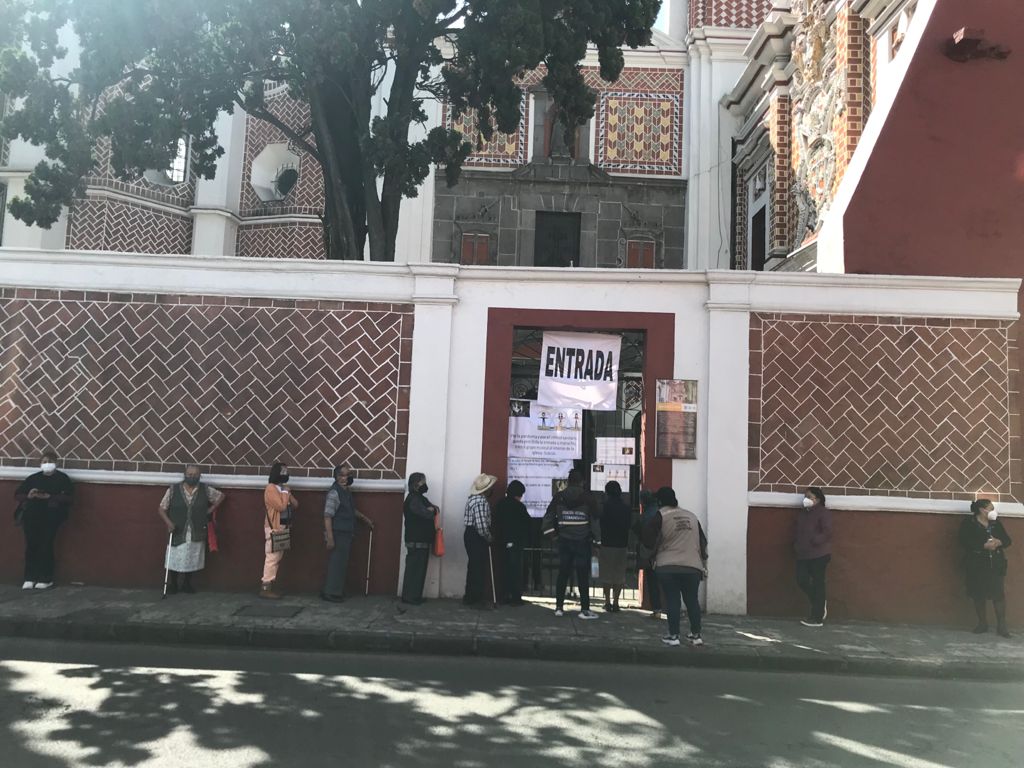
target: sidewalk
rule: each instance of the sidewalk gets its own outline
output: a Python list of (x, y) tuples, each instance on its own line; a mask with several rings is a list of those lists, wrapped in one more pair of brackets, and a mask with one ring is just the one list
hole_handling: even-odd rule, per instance
[(341, 604), (324, 603), (314, 596), (296, 596), (277, 601), (260, 600), (254, 594), (222, 593), (179, 594), (161, 601), (159, 592), (88, 587), (64, 587), (40, 593), (0, 586), (0, 636), (160, 644), (186, 644), (347, 652), (389, 652), (763, 670), (1011, 680), (1024, 680), (1024, 636), (1005, 640), (993, 634), (980, 637), (963, 630), (858, 623), (832, 624), (820, 629), (805, 628), (796, 621), (712, 615), (704, 620), (705, 648), (666, 647), (659, 643), (667, 625), (649, 618), (646, 611), (626, 609), (616, 614), (601, 614), (600, 620), (583, 622), (570, 613), (556, 619), (550, 604), (536, 603), (517, 608), (503, 607), (491, 612), (468, 609), (455, 600), (432, 600), (419, 607), (407, 606), (390, 597), (354, 597)]

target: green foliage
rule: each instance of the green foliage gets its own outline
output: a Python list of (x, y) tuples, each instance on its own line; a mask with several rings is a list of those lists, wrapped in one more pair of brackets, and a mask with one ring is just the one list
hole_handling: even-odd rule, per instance
[[(148, 169), (169, 167), (181, 136), (191, 136), (192, 168), (200, 177), (212, 178), (221, 150), (214, 128), (218, 113), (238, 107), (273, 123), (324, 170), (326, 240), (331, 258), (359, 258), (368, 239), (372, 259), (393, 260), (400, 199), (416, 195), (432, 164), (443, 164), (447, 183), (454, 184), (475, 138), (436, 126), (419, 140), (409, 141), (410, 127), (427, 123), (426, 99), (445, 99), (456, 114), (475, 112), (482, 136), (515, 130), (520, 119), (521, 77), (544, 65), (544, 85), (553, 96), (566, 125), (580, 124), (593, 115), (594, 95), (583, 83), (580, 65), (589, 45), (595, 45), (603, 78), (614, 81), (624, 65), (621, 47), (647, 45), (661, 0), (0, 0), (0, 90), (15, 99), (16, 108), (0, 125), (2, 136), (20, 137), (45, 148), (46, 157), (28, 177), (25, 197), (11, 201), (12, 214), (26, 222), (49, 227), (73, 198), (82, 194), (82, 179), (94, 168), (96, 147), (109, 140), (113, 172), (122, 179), (135, 179)], [(280, 123), (266, 106), (265, 83), (285, 83), (293, 96), (310, 104), (311, 124), (298, 128)], [(60, 43), (71, 28), (82, 46), (79, 62), (68, 62)]]

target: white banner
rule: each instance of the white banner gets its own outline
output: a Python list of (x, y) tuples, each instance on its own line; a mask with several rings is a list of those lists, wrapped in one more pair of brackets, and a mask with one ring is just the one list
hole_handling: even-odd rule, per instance
[(526, 489), (523, 501), (531, 517), (542, 518), (553, 496), (552, 489), (552, 479), (565, 479), (573, 466), (572, 460), (552, 461), (513, 457), (508, 458), (508, 481), (517, 480), (523, 483)]
[(541, 405), (534, 401), (514, 400), (512, 413), (522, 414), (509, 416), (508, 457), (551, 460), (570, 460), (582, 457), (582, 410), (578, 408), (559, 408)]
[(555, 406), (576, 407), (593, 410), (614, 411), (616, 406), (621, 337), (614, 335), (582, 333), (544, 332), (537, 401)]
[(612, 481), (618, 482), (622, 490), (628, 494), (630, 486), (630, 466), (596, 463), (591, 465), (591, 490), (604, 492), (606, 483)]

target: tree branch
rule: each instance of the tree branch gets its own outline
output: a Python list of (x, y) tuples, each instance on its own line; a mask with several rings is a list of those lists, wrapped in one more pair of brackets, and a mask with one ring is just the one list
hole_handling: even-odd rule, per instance
[(265, 121), (277, 128), (287, 137), (293, 141), (318, 162), (322, 165), (323, 161), (318, 150), (306, 140), (305, 136), (309, 135), (310, 130), (306, 130), (305, 134), (300, 134), (263, 107), (258, 107), (246, 104), (245, 100), (236, 95), (234, 100), (241, 108), (254, 117)]

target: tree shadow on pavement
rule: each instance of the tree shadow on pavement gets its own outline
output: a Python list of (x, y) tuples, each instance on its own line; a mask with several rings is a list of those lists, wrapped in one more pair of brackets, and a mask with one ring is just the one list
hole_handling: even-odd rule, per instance
[[(959, 766), (971, 762), (972, 744), (960, 738), (965, 712), (930, 706), (927, 689), (873, 704), (870, 685), (849, 677), (843, 683), (863, 693), (854, 702), (801, 696), (799, 692), (760, 700), (729, 680), (747, 679), (725, 673), (718, 677), (650, 668), (630, 668), (616, 679), (603, 676), (601, 668), (547, 664), (551, 681), (532, 684), (513, 667), (406, 657), (393, 670), (383, 656), (344, 662), (328, 656), (312, 664), (296, 664), (291, 671), (45, 665), (34, 662), (0, 662), (0, 702), (19, 701), (21, 706), (0, 705), (8, 723), (2, 762), (6, 768), (62, 768), (66, 766), (135, 766), (151, 761), (160, 765), (291, 766), (420, 766), (582, 766), (638, 768), (685, 765), (775, 768), (815, 768), (892, 761), (897, 756), (935, 756), (938, 743), (958, 745), (936, 762), (913, 763), (924, 766)], [(761, 684), (788, 686), (786, 675), (761, 675)]]

